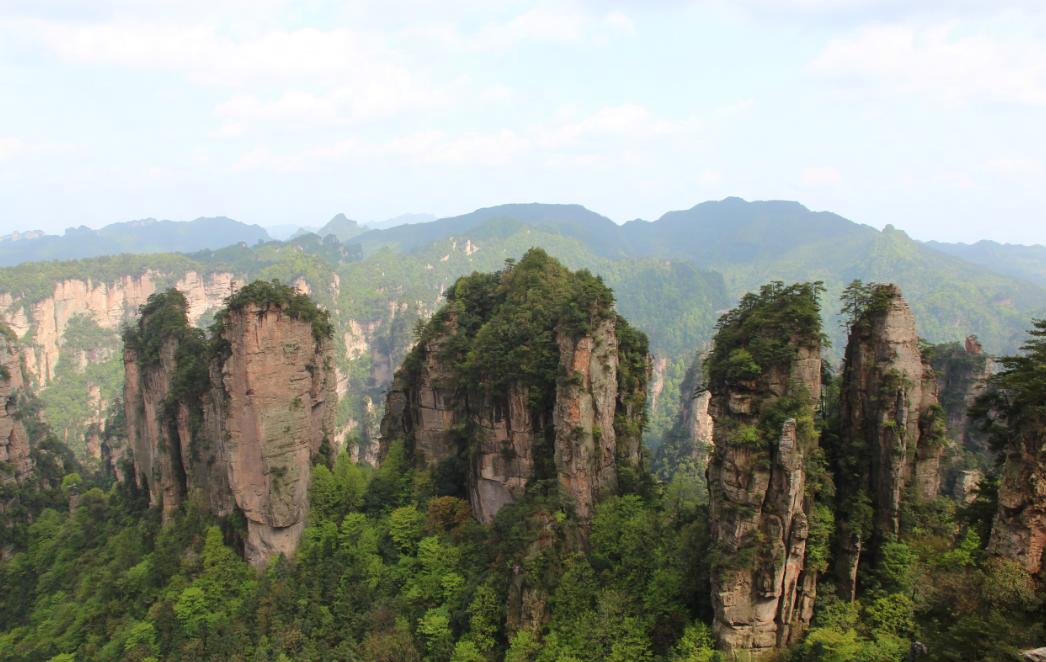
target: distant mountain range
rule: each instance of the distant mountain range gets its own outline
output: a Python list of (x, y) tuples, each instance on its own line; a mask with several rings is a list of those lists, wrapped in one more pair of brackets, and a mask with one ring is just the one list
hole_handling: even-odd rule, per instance
[(970, 245), (963, 243), (944, 243), (933, 241), (923, 242), (926, 246), (991, 268), (997, 271), (1022, 278), (1046, 287), (1046, 246), (1038, 245), (1001, 244), (990, 240), (983, 240)]
[(93, 230), (84, 226), (66, 229), (64, 235), (45, 235), (38, 232), (26, 233), (17, 239), (0, 240), (0, 266), (11, 266), (25, 262), (90, 258), (103, 255), (164, 253), (169, 252), (191, 252), (207, 249), (216, 249), (240, 243), (250, 245), (271, 240), (270, 235), (258, 225), (248, 225), (225, 217), (201, 218), (188, 222), (148, 219), (110, 224), (98, 230)]

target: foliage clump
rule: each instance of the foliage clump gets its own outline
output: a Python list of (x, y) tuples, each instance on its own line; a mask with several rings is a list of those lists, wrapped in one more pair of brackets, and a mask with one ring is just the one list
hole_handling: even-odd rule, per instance
[(705, 363), (706, 386), (720, 386), (731, 382), (752, 380), (773, 367), (779, 367), (787, 373), (801, 346), (824, 346), (828, 344), (827, 336), (822, 332), (819, 297), (826, 290), (821, 282), (798, 283), (787, 286), (779, 280), (760, 287), (759, 293), (746, 293), (735, 308), (722, 316), (717, 323), (713, 349)]
[(333, 326), (328, 312), (319, 308), (307, 294), (282, 283), (276, 278), (270, 282), (257, 280), (243, 287), (225, 299), (225, 306), (215, 314), (211, 332), (213, 337), (220, 337), (231, 310), (242, 309), (250, 305), (256, 305), (266, 309), (270, 307), (285, 308), (284, 312), (293, 319), (299, 319), (311, 324), (313, 337), (318, 342), (333, 335)]

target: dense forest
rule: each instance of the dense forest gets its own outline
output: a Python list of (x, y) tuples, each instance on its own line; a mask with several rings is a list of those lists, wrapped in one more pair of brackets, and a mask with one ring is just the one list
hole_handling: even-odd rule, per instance
[[(747, 655), (744, 646), (723, 648), (722, 588), (739, 576), (768, 581), (793, 558), (773, 542), (783, 513), (729, 491), (726, 469), (776, 477), (789, 428), (803, 460), (786, 468), (804, 478), (789, 520), (809, 522), (804, 548), (809, 614), (762, 659), (806, 661), (869, 660), (1010, 660), (1044, 642), (1042, 577), (1028, 571), (1035, 560), (1005, 544), (1029, 524), (1019, 515), (1039, 507), (1019, 476), (1041, 476), (1046, 323), (1036, 322), (1022, 352), (1005, 358), (970, 412), (991, 460), (977, 463), (984, 477), (967, 501), (910, 477), (893, 502), (875, 492), (876, 440), (901, 443), (896, 475), (925, 476), (917, 467), (933, 466), (937, 480), (962, 464), (965, 441), (944, 429), (945, 404), (914, 402), (914, 378), (879, 363), (862, 364), (862, 351), (880, 341), (885, 316), (908, 310), (896, 289), (854, 282), (842, 292), (839, 316), (848, 324), (845, 369), (838, 373), (820, 357), (826, 344), (822, 284), (777, 282), (748, 295), (716, 325), (708, 359), (685, 357), (679, 383), (695, 394), (709, 388), (716, 427), (715, 448), (700, 447), (670, 420), (671, 451), (656, 459), (658, 482), (629, 463), (619, 444), (617, 463), (587, 456), (617, 476), (585, 515), (564, 488), (562, 450), (535, 446), (535, 470), (525, 491), (499, 509), (486, 527), (475, 520), (468, 467), (483, 442), (466, 423), (445, 430), (461, 453), (430, 463), (409, 438), (388, 439), (377, 468), (325, 450), (312, 458), (307, 522), (296, 555), (275, 557), (259, 571), (242, 558), (247, 526), (241, 512), (217, 517), (200, 499), (188, 498), (166, 515), (151, 500), (129, 459), (87, 467), (57, 437), (31, 387), (12, 393), (7, 410), (26, 428), (35, 468), (19, 482), (5, 477), (0, 525), (0, 660), (83, 662), (98, 660), (338, 660), (437, 661), (724, 660)], [(412, 351), (401, 375), (420, 374), (423, 365), (449, 365), (446, 385), (484, 403), (523, 380), (534, 421), (568, 396), (594, 390), (596, 379), (556, 368), (566, 350), (586, 338), (610, 347), (604, 324), (614, 322), (612, 282), (533, 252), (495, 272), (465, 277), (449, 288), (444, 312), (412, 329), (419, 346), (443, 347), (429, 359)], [(614, 428), (619, 440), (644, 423), (645, 375), (639, 384), (635, 352), (649, 341), (622, 319), (618, 324), (615, 366), (618, 391), (637, 395), (604, 432), (590, 422), (571, 430), (537, 426), (534, 438), (591, 449)], [(885, 412), (876, 427), (854, 428), (855, 404), (862, 397)], [(120, 403), (112, 402), (102, 442), (127, 436)], [(387, 254), (357, 268), (403, 269), (414, 264)], [(914, 329), (907, 349), (918, 365), (930, 365), (930, 346), (916, 347)], [(723, 534), (726, 521), (751, 522), (737, 540)], [(861, 391), (858, 373), (871, 369), (873, 392)], [(78, 322), (83, 343), (93, 342), (93, 327)], [(620, 480), (624, 468), (643, 474)], [(957, 356), (946, 344), (940, 355)]]

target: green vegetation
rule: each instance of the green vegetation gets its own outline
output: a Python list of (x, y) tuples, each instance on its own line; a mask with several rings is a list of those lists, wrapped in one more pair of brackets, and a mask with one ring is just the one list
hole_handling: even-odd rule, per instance
[[(240, 513), (217, 519), (191, 498), (183, 502), (167, 526), (133, 481), (115, 485), (77, 462), (41, 419), (42, 403), (22, 393), (17, 408), (33, 440), (37, 468), (24, 486), (3, 485), (5, 501), (17, 496), (17, 505), (0, 516), (0, 541), (13, 555), (0, 563), (0, 662), (244, 660), (475, 662), (499, 660), (534, 662), (629, 660), (712, 662), (723, 658), (713, 650), (709, 578), (714, 558), (703, 491), (692, 471), (678, 470), (660, 492), (609, 497), (597, 506), (586, 545), (550, 480), (520, 503), (503, 507), (490, 527), (478, 526), (461, 494), (461, 468), (448, 463), (431, 472), (410, 462), (402, 445), (394, 444), (380, 470), (353, 464), (344, 452), (332, 467), (318, 463), (313, 472), (308, 526), (295, 559), (275, 558), (263, 572), (249, 569), (238, 554), (246, 526)], [(1011, 660), (1019, 649), (1043, 644), (1043, 603), (1031, 578), (1015, 563), (987, 557), (983, 548), (996, 504), (991, 481), (981, 484), (979, 502), (960, 510), (948, 499), (905, 507), (900, 538), (883, 546), (882, 558), (854, 604), (841, 603), (823, 575), (812, 629), (802, 642), (777, 654), (779, 661), (903, 660), (914, 640), (927, 645), (925, 660)], [(615, 318), (619, 340), (619, 389), (634, 387), (645, 379), (645, 336), (614, 316), (610, 290), (594, 276), (573, 273), (538, 250), (492, 276), (472, 275), (456, 282), (447, 308), (423, 332), (454, 331), (461, 343), (453, 356), (464, 376), (505, 369), (531, 385), (539, 402), (549, 386), (571, 378), (549, 368), (551, 316), (563, 314), (568, 332), (580, 333)], [(786, 287), (772, 283), (748, 301), (745, 313), (725, 314), (706, 373), (726, 380), (751, 378), (753, 367), (789, 366), (795, 357), (773, 337), (774, 330), (815, 345), (821, 337), (816, 283)], [(1011, 393), (1006, 416), (1039, 416), (1045, 327), (1038, 322), (1023, 362), (1010, 362), (999, 383)], [(806, 569), (830, 575), (833, 521), (849, 515), (818, 499), (811, 510)], [(195, 337), (177, 292), (164, 292), (150, 300), (143, 323), (189, 343)], [(809, 433), (828, 437), (839, 406), (837, 380), (826, 374), (825, 395)], [(536, 635), (519, 624), (522, 586), (548, 609)], [(515, 350), (504, 318), (515, 320), (530, 367), (507, 367)], [(795, 412), (797, 397), (767, 409), (767, 430)], [(763, 543), (749, 535), (735, 562), (753, 564)], [(150, 361), (161, 351), (134, 334), (128, 336)], [(766, 443), (762, 421), (739, 434)], [(694, 361), (685, 388), (700, 382), (700, 362)], [(73, 483), (81, 497), (79, 509), (67, 514)], [(810, 482), (825, 484), (811, 465)], [(121, 424), (113, 417), (109, 429), (117, 435)], [(519, 294), (534, 288), (533, 300)]]
[(1046, 320), (1033, 320), (1033, 328), (1028, 332), (1030, 337), (1021, 348), (1022, 354), (1000, 357), (996, 360), (1002, 364), (1002, 370), (992, 375), (988, 381), (988, 390), (976, 399), (976, 403), (970, 410), (971, 417), (980, 421), (981, 429), (988, 434), (988, 440), (992, 450), (998, 453), (1015, 452), (1031, 453), (1033, 457), (1039, 452), (1042, 432), (1046, 427)]
[[(380, 471), (354, 465), (343, 453), (332, 472), (321, 465), (314, 471), (310, 523), (293, 563), (279, 556), (260, 574), (249, 569), (234, 550), (244, 530), (235, 516), (217, 519), (191, 500), (183, 504), (166, 527), (132, 482), (87, 490), (74, 517), (65, 515), (60, 502), (39, 512), (14, 558), (0, 565), (0, 660), (48, 661), (63, 655), (86, 662), (106, 660), (380, 660), (651, 660), (711, 650), (704, 621), (709, 616), (701, 551), (708, 537), (702, 508), (686, 501), (669, 508), (630, 497), (611, 499), (599, 507), (592, 526), (590, 553), (568, 555), (556, 568), (542, 565), (554, 556), (530, 557), (526, 550), (535, 544), (549, 551), (568, 548), (577, 526), (540, 503), (505, 508), (489, 529), (473, 520), (468, 504), (455, 497), (435, 495), (430, 475), (408, 466), (395, 448)], [(549, 573), (559, 579), (549, 589), (550, 622), (543, 641), (505, 629), (507, 585), (516, 578), (531, 580)], [(537, 531), (527, 524), (536, 518), (543, 523)]]
[(266, 309), (273, 307), (282, 309), (290, 318), (302, 320), (311, 324), (314, 339), (318, 342), (333, 335), (333, 327), (329, 320), (329, 313), (319, 308), (308, 295), (282, 283), (276, 278), (269, 282), (258, 280), (247, 284), (225, 300), (225, 308), (215, 313), (211, 331), (213, 336), (220, 336), (224, 329), (224, 325), (231, 311), (245, 308), (249, 305), (256, 305)]

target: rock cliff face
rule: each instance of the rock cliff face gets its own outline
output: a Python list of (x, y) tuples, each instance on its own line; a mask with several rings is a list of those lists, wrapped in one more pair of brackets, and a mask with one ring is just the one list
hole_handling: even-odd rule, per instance
[(971, 337), (962, 345), (956, 343), (934, 346), (934, 356), (931, 362), (937, 381), (938, 399), (946, 414), (946, 426), (949, 432), (959, 443), (961, 447), (982, 451), (987, 448), (985, 436), (971, 426), (967, 411), (975, 402), (977, 396), (983, 393), (991, 373), (992, 363), (975, 338)]
[[(384, 458), (393, 444), (401, 443), (416, 465), (439, 474), (444, 465), (465, 467), (462, 486), (480, 523), (489, 524), (506, 504), (525, 503), (533, 491), (547, 499), (562, 499), (554, 509), (569, 516), (579, 535), (572, 545), (582, 547), (597, 504), (608, 495), (637, 490), (645, 484), (642, 432), (650, 366), (646, 337), (611, 310), (610, 290), (588, 273), (572, 274), (537, 248), (532, 250), (517, 264), (509, 264), (504, 271), (461, 278), (448, 294), (448, 305), (433, 317), (391, 384), (381, 429), (379, 460)], [(508, 579), (507, 619), (510, 629), (537, 633), (546, 616), (547, 579), (516, 570)], [(555, 520), (549, 505), (528, 513), (528, 530), (543, 531)], [(535, 541), (520, 561), (524, 566), (538, 554), (541, 546)]]
[(231, 294), (238, 277), (231, 273), (219, 272), (204, 274), (188, 271), (179, 279), (152, 271), (139, 275), (123, 275), (110, 282), (87, 279), (69, 279), (58, 282), (52, 294), (34, 301), (28, 300), (19, 292), (0, 292), (0, 308), (5, 322), (22, 338), (32, 328), (32, 339), (25, 351), (26, 370), (43, 386), (53, 379), (63, 335), (71, 319), (77, 316), (87, 316), (103, 328), (117, 332), (122, 322), (132, 317), (160, 287), (159, 283), (174, 280), (174, 287), (185, 294), (189, 307), (189, 319), (195, 323), (206, 311), (220, 309), (224, 298)]
[[(220, 517), (240, 508), (249, 523), (245, 550), (248, 561), (258, 566), (279, 553), (291, 554), (296, 549), (308, 509), (308, 488), (314, 456), (330, 450), (324, 444), (332, 431), (337, 404), (332, 345), (327, 335), (316, 339), (313, 323), (295, 317), (287, 301), (257, 301), (254, 283), (240, 293), (248, 298), (219, 313), (222, 320), (220, 335), (207, 343), (200, 332), (188, 329), (185, 298), (172, 290), (148, 301), (136, 334), (126, 336), (125, 363), (125, 402), (128, 436), (138, 484), (149, 489), (151, 501), (169, 513), (189, 494), (195, 494)], [(161, 322), (162, 326), (151, 324), (154, 315)]]
[(334, 376), (332, 343), (326, 338), (316, 342), (310, 323), (290, 317), (281, 306), (256, 304), (230, 310), (221, 337), (230, 344), (229, 355), (224, 361), (211, 367), (212, 395), (204, 410), (204, 430), (216, 436), (217, 458), (225, 463), (232, 494), (248, 521), (247, 560), (256, 566), (281, 553), (291, 554), (296, 548), (307, 514), (312, 462), (334, 428), (337, 401)]
[(806, 567), (815, 487), (807, 484), (806, 458), (818, 444), (813, 426), (813, 408), (821, 394), (820, 322), (817, 304), (818, 286), (808, 284), (782, 289), (767, 285), (759, 295), (748, 295), (720, 328), (707, 369), (706, 383), (711, 393), (709, 412), (714, 422), (714, 450), (707, 469), (713, 549), (712, 600), (715, 611), (714, 630), (719, 648), (739, 659), (754, 659), (799, 639), (809, 623), (816, 594), (816, 569)]
[(999, 490), (999, 512), (995, 518), (988, 550), (990, 554), (1015, 560), (1042, 585), (1046, 585), (1046, 444), (1042, 444), (1043, 433), (1040, 428), (1037, 440), (1034, 435), (1022, 435), (1018, 441), (1012, 442), (1007, 454)]
[(3, 405), (0, 409), (0, 464), (0, 484), (15, 483), (21, 484), (32, 468), (29, 439), (22, 422), (13, 417), (15, 410), (14, 400), (18, 391), (24, 388), (21, 367), (21, 355), (18, 348), (12, 340), (0, 336), (0, 398)]
[[(843, 450), (838, 478), (839, 512), (850, 516), (840, 521), (840, 547), (837, 551), (837, 588), (841, 598), (854, 600), (858, 565), (864, 561), (875, 563), (882, 544), (896, 538), (899, 532), (902, 499), (935, 499), (940, 491), (940, 459), (947, 445), (944, 435), (944, 412), (937, 401), (937, 388), (934, 372), (920, 354), (914, 316), (895, 285), (876, 286), (867, 305), (852, 325), (846, 350), (841, 397)], [(870, 499), (871, 521), (861, 520), (859, 502)]]
[[(757, 426), (764, 409), (783, 397), (802, 397), (807, 417), (812, 418), (812, 406), (820, 396), (820, 348), (817, 344), (799, 348), (803, 358), (796, 362), (787, 378), (771, 373), (757, 382), (714, 392), (709, 410), (717, 428), (716, 448), (708, 469), (713, 539), (726, 559), (712, 576), (713, 603), (716, 609), (715, 632), (721, 648), (731, 651), (746, 651), (755, 656), (797, 640), (810, 621), (816, 591), (816, 574), (803, 572), (809, 528), (804, 445), (809, 452), (810, 440), (799, 441), (796, 418), (786, 419), (775, 447), (769, 451), (739, 440), (729, 432)], [(746, 554), (756, 556), (750, 567), (737, 567), (738, 559)]]
[(636, 469), (642, 465), (641, 435), (625, 433), (619, 441), (615, 428), (615, 415), (620, 413), (625, 422), (641, 415), (640, 411), (626, 411), (625, 393), (619, 403), (617, 375), (618, 349), (614, 320), (604, 320), (593, 332), (576, 339), (562, 331), (558, 334), (559, 362), (563, 374), (572, 375), (556, 388), (552, 410), (533, 408), (527, 387), (518, 382), (509, 383), (503, 393), (493, 393), (486, 389), (470, 392), (442, 353), (447, 342), (457, 329), (453, 315), (445, 323), (445, 332), (414, 349), (419, 366), (414, 373), (400, 369), (389, 393), (381, 426), (380, 460), (394, 440), (402, 440), (415, 459), (433, 470), (447, 458), (465, 457), (470, 468), (467, 487), (473, 511), (481, 522), (488, 525), (504, 505), (517, 502), (525, 493), (528, 483), (538, 476), (538, 465), (550, 462), (582, 521), (590, 518), (596, 500), (618, 489), (617, 460)]
[(1046, 373), (1046, 321), (1034, 319), (1032, 328), (1019, 356), (999, 357), (1002, 369), (991, 378), (988, 391), (976, 401), (975, 413), (992, 423), (991, 446), (1004, 453), (1005, 458), (998, 493), (999, 510), (995, 518), (988, 548), (989, 554), (1017, 561), (1037, 582), (1040, 589), (1046, 585), (1046, 442), (1046, 417), (1043, 413), (1046, 399), (1042, 386), (1042, 375)]
[(701, 354), (695, 358), (684, 377), (680, 390), (679, 411), (671, 429), (667, 432), (661, 444), (655, 449), (651, 462), (651, 468), (660, 481), (669, 482), (677, 471), (684, 470), (692, 479), (704, 483), (707, 460), (713, 441), (713, 422), (708, 410), (711, 397), (710, 391), (700, 389), (701, 377), (701, 366), (705, 355)]

